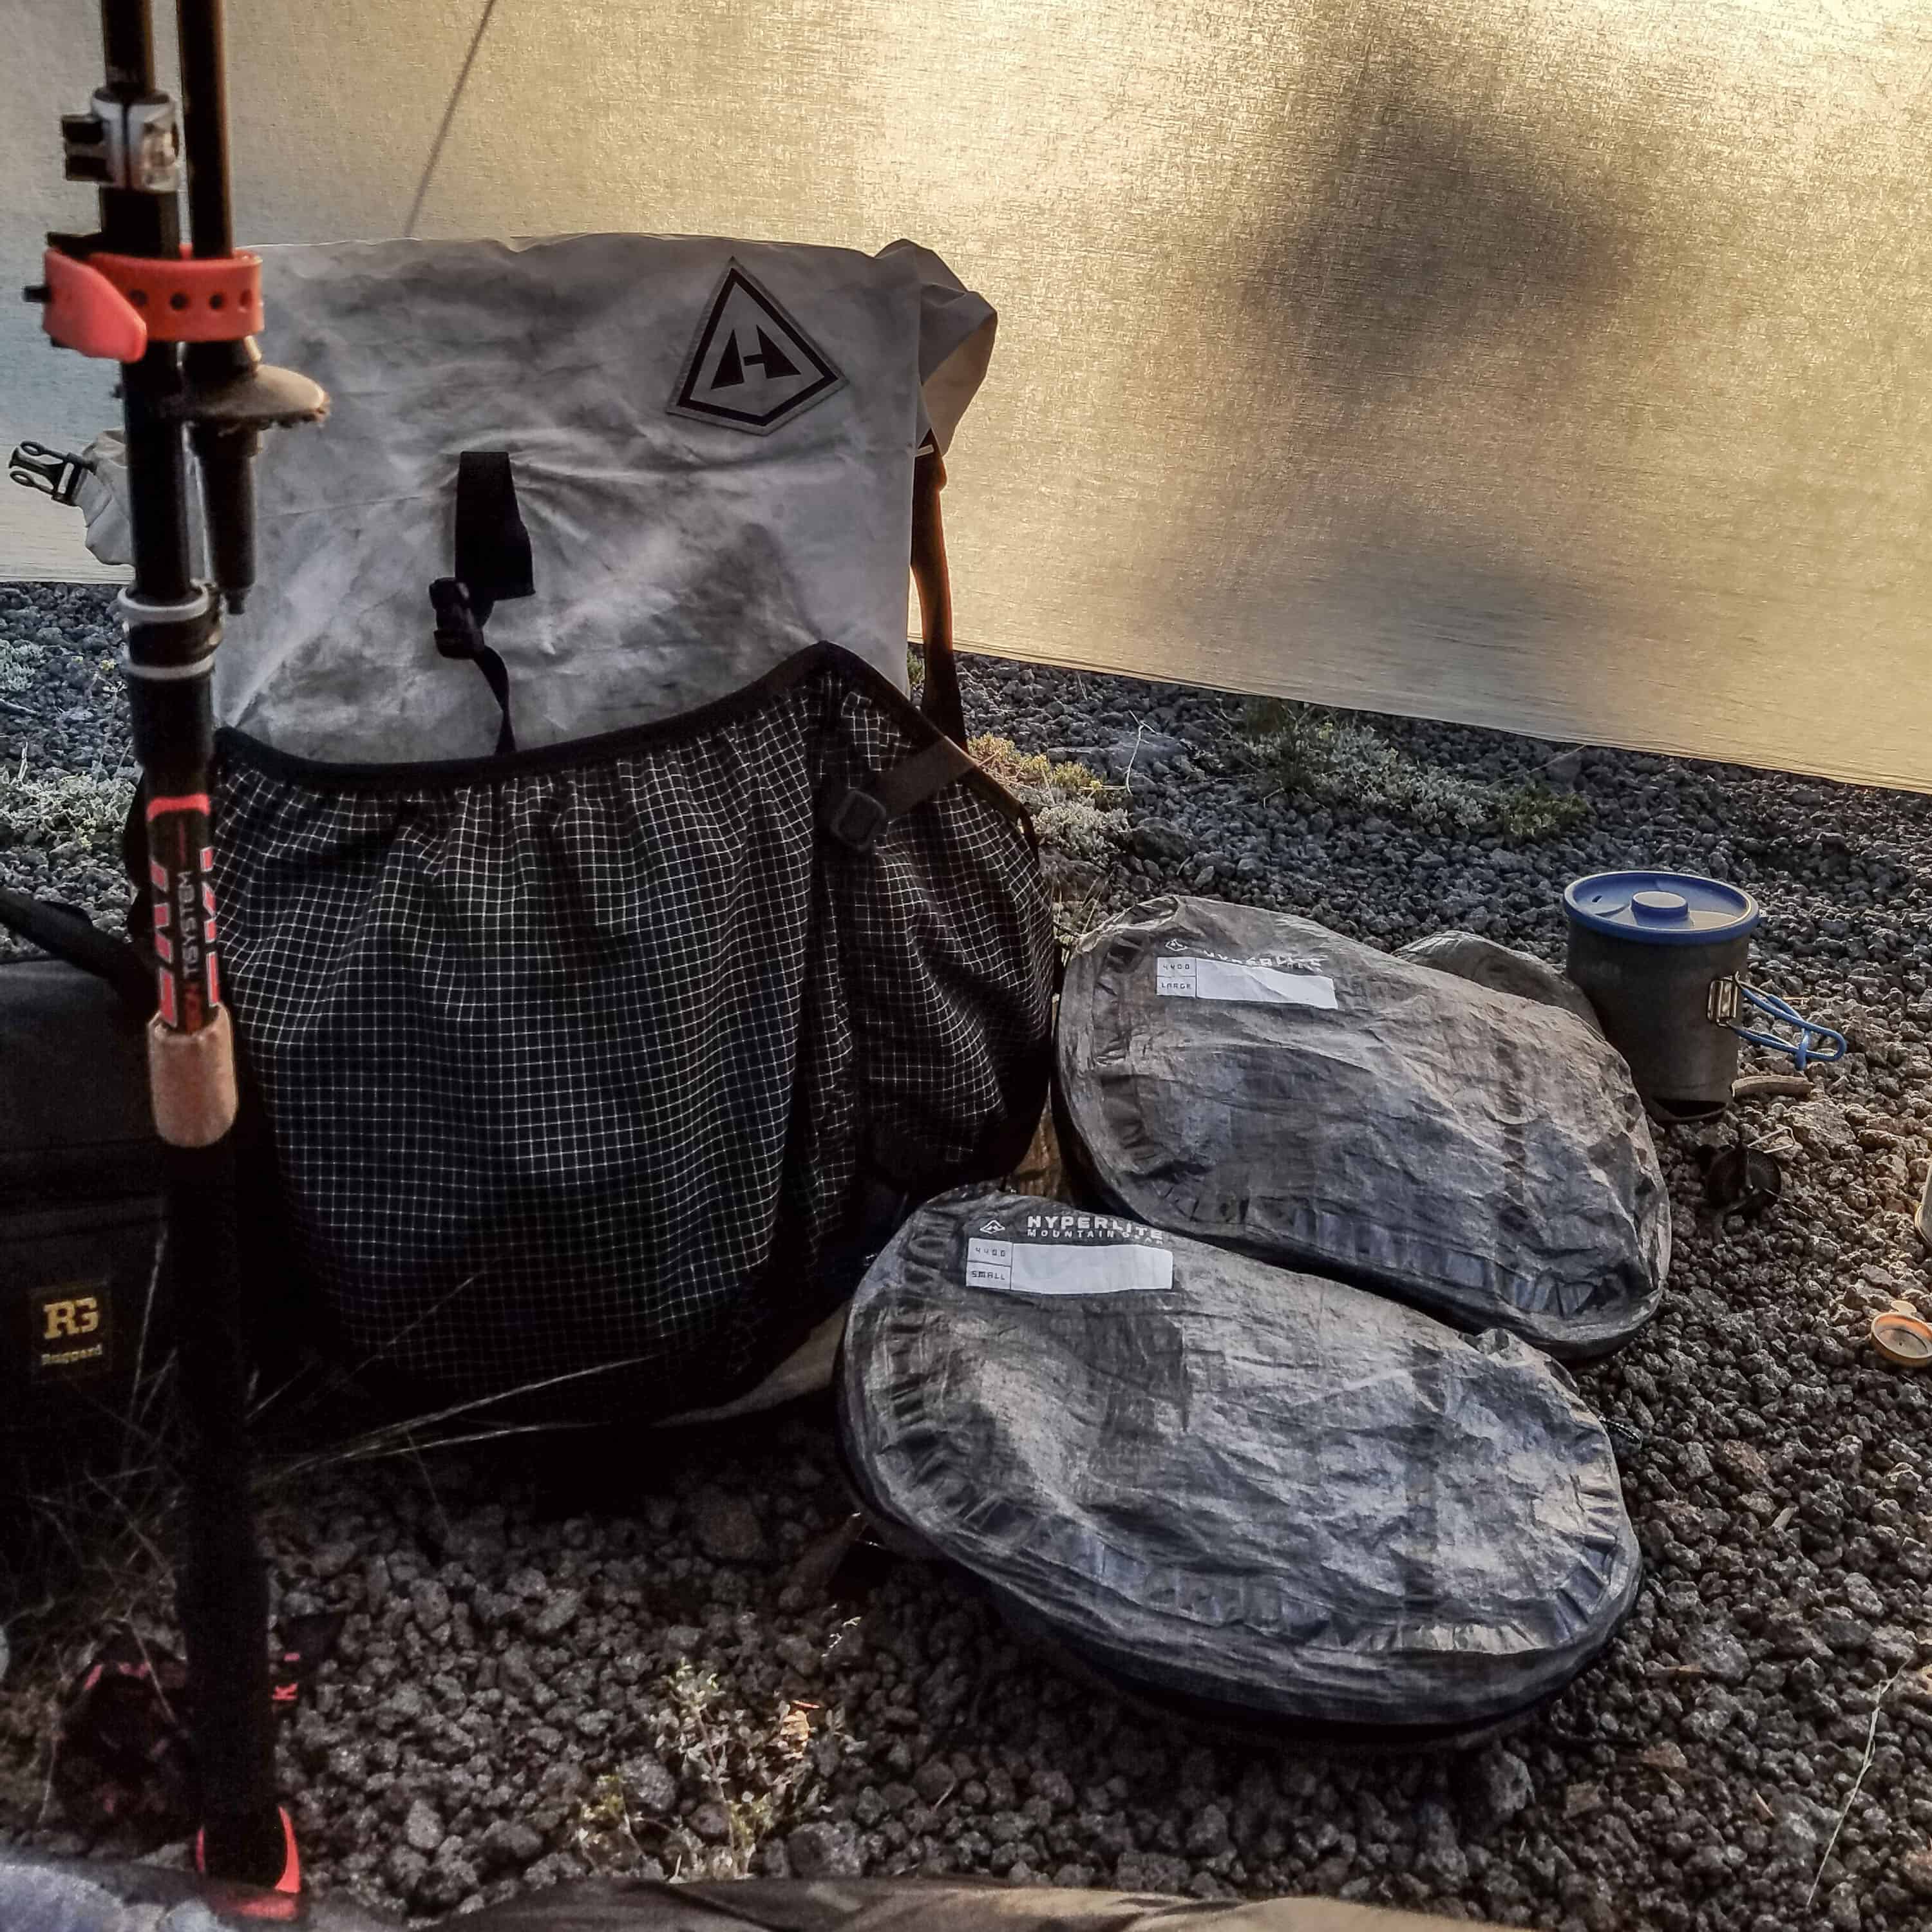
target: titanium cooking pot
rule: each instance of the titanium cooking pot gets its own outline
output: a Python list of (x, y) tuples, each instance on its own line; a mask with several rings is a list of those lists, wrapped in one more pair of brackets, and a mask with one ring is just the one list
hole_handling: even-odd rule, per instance
[[(1751, 935), (1763, 915), (1752, 896), (1734, 886), (1694, 875), (1634, 870), (1594, 875), (1573, 882), (1564, 895), (1569, 928), (1566, 974), (1590, 998), (1608, 1038), (1628, 1062), (1638, 1090), (1653, 1117), (1666, 1124), (1714, 1118), (1728, 1106), (1736, 1074), (1739, 1039), (1790, 1055), (1799, 1069), (1840, 1058), (1846, 1045), (1842, 1035), (1803, 1018), (1783, 1001), (1745, 982)], [(1753, 1012), (1797, 1030), (1796, 1040), (1749, 1028), (1744, 1021)]]

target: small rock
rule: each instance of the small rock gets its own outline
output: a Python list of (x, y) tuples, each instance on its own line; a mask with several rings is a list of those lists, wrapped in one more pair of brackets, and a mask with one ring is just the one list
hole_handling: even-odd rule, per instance
[(1498, 1747), (1483, 1754), (1474, 1766), (1474, 1790), (1477, 1805), (1484, 1818), (1492, 1826), (1500, 1825), (1517, 1816), (1534, 1801), (1534, 1790), (1528, 1766), (1521, 1756)]
[(1433, 1801), (1425, 1801), (1416, 1808), (1420, 1864), (1443, 1888), (1452, 1891), (1460, 1888), (1467, 1880), (1470, 1873), (1467, 1856), (1456, 1838), (1454, 1822), (1445, 1806)]
[(1856, 1160), (1859, 1151), (1856, 1136), (1840, 1108), (1833, 1101), (1822, 1097), (1791, 1108), (1784, 1117), (1784, 1123), (1807, 1151), (1828, 1160)]
[(700, 1550), (712, 1561), (749, 1563), (762, 1560), (768, 1552), (764, 1530), (755, 1510), (746, 1498), (714, 1488), (706, 1488), (693, 1498), (691, 1507), (693, 1532)]
[(1766, 1621), (1765, 1632), (1777, 1655), (1787, 1658), (1813, 1658), (1822, 1662), (1828, 1659), (1832, 1653), (1803, 1614), (1788, 1609), (1774, 1612)]
[(786, 1576), (787, 1586), (803, 1591), (809, 1598), (819, 1598), (829, 1589), (848, 1556), (862, 1538), (866, 1528), (866, 1519), (855, 1513), (806, 1545)]
[(911, 1784), (919, 1798), (928, 1806), (938, 1806), (955, 1790), (957, 1780), (951, 1767), (944, 1759), (936, 1757), (928, 1759), (915, 1772)]
[(393, 1888), (406, 1899), (412, 1896), (429, 1869), (427, 1857), (405, 1844), (392, 1846), (383, 1862), (384, 1873)]
[(1884, 1618), (1888, 1612), (1885, 1600), (1866, 1576), (1856, 1570), (1846, 1573), (1838, 1580), (1846, 1603), (1857, 1616), (1875, 1623)]
[(443, 1842), (446, 1835), (445, 1827), (434, 1808), (425, 1799), (418, 1798), (411, 1803), (404, 1822), (404, 1836), (407, 1845), (426, 1856), (434, 1854)]
[(1717, 1468), (1746, 1490), (1760, 1490), (1768, 1487), (1771, 1472), (1762, 1455), (1754, 1447), (1741, 1440), (1732, 1439), (1718, 1442), (1712, 1454)]
[(358, 1552), (356, 1544), (345, 1539), (324, 1544), (314, 1551), (310, 1562), (318, 1580), (328, 1581), (346, 1570), (356, 1560)]
[(1214, 1857), (1229, 1847), (1230, 1841), (1228, 1816), (1218, 1805), (1209, 1804), (1196, 1810), (1187, 1828), (1184, 1846), (1191, 1858)]
[(772, 1648), (790, 1670), (802, 1677), (813, 1678), (819, 1675), (822, 1661), (818, 1646), (802, 1634), (793, 1634), (778, 1638)]
[(1190, 1873), (1184, 1861), (1177, 1857), (1145, 1852), (1131, 1852), (1120, 1855), (1114, 1874), (1115, 1886), (1123, 1892), (1174, 1896), (1184, 1896)]
[(1601, 1785), (1591, 1782), (1579, 1782), (1570, 1784), (1565, 1789), (1564, 1815), (1567, 1820), (1590, 1816), (1602, 1808), (1604, 1800)]
[(1174, 862), (1186, 856), (1192, 850), (1192, 842), (1173, 825), (1156, 819), (1148, 819), (1136, 826), (1130, 839), (1131, 849), (1140, 856), (1160, 861)]
[(1696, 1707), (1682, 1722), (1684, 1734), (1699, 1742), (1709, 1743), (1723, 1735), (1737, 1719), (1742, 1708), (1738, 1700), (1726, 1690), (1714, 1685), (1706, 1690)]
[(418, 1627), (426, 1635), (432, 1634), (450, 1622), (452, 1608), (448, 1592), (441, 1582), (430, 1577), (418, 1577), (410, 1585), (410, 1595), (412, 1615)]
[(1742, 1683), (1751, 1670), (1750, 1660), (1736, 1636), (1724, 1629), (1707, 1626), (1690, 1634), (1684, 1641), (1683, 1649), (1686, 1660), (1700, 1666), (1707, 1674), (1724, 1683), (1734, 1685)]
[(480, 1877), (475, 1867), (452, 1844), (446, 1846), (420, 1881), (413, 1896), (413, 1902), (440, 1912), (446, 1912), (476, 1890)]
[(1780, 1855), (1794, 1864), (1804, 1867), (1814, 1866), (1832, 1826), (1828, 1814), (1800, 1794), (1774, 1792), (1769, 1800), (1776, 1820), (1774, 1844)]
[[(585, 1864), (570, 1852), (551, 1852), (535, 1862), (523, 1874), (524, 1883), (532, 1888), (541, 1888), (585, 1876)], [(639, 1878), (662, 1880), (663, 1875), (661, 1865), (654, 1874), (649, 1869), (658, 1862), (648, 1859), (632, 1874)]]
[(1813, 1621), (1817, 1636), (1834, 1652), (1859, 1653), (1869, 1646), (1871, 1633), (1866, 1622), (1835, 1605), (1825, 1610)]
[(483, 1836), (482, 1847), (485, 1856), (500, 1863), (525, 1866), (542, 1854), (545, 1843), (542, 1835), (521, 1820), (500, 1819), (492, 1822)]
[(582, 1593), (573, 1588), (555, 1591), (537, 1612), (530, 1626), (537, 1636), (548, 1639), (559, 1635), (576, 1620), (582, 1606)]
[(666, 1816), (676, 1808), (679, 1791), (674, 1777), (656, 1757), (646, 1755), (628, 1761), (621, 1767), (620, 1775), (628, 1799), (640, 1811), (653, 1818)]
[(1045, 1801), (1055, 1814), (1073, 1810), (1077, 1799), (1070, 1780), (1060, 1771), (1053, 1770), (1035, 1774), (1031, 1786), (1034, 1798)]
[(706, 1844), (721, 1844), (729, 1841), (733, 1834), (730, 1818), (724, 1806), (713, 1799), (700, 1803), (692, 1814), (688, 1822), (692, 1830)]
[(791, 1874), (800, 1878), (856, 1878), (862, 1875), (864, 1868), (855, 1830), (850, 1824), (830, 1821), (809, 1822), (795, 1829), (784, 1841)]
[(1932, 1900), (1932, 1847), (1921, 1847), (1904, 1854), (1892, 1868), (1900, 1884), (1915, 1895)]
[(1896, 1672), (1912, 1662), (1918, 1653), (1917, 1642), (1911, 1631), (1896, 1624), (1882, 1624), (1871, 1631), (1868, 1645), (1869, 1653), (1882, 1665)]
[(1123, 737), (1103, 754), (1103, 760), (1112, 777), (1131, 784), (1133, 778), (1161, 770), (1186, 756), (1186, 747), (1181, 740), (1159, 732), (1144, 731)]

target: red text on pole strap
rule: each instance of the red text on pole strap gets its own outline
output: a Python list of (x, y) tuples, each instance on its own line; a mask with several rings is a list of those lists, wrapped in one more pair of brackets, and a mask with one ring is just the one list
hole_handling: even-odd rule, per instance
[(146, 810), (158, 970), (158, 1007), (163, 1025), (172, 1030), (194, 1034), (210, 1023), (219, 1004), (219, 977), (214, 949), (212, 850), (209, 841), (210, 800), (206, 792), (151, 799)]

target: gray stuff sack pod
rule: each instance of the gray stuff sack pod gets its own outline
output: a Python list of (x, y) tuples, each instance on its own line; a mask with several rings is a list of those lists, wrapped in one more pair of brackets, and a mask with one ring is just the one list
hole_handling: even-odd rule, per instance
[(1552, 1697), (1606, 1645), (1636, 1594), (1641, 1564), (1607, 1435), (1558, 1367), (1512, 1336), (1468, 1336), (1383, 1298), (1115, 1218), (992, 1190), (962, 1190), (927, 1204), (886, 1246), (854, 1298), (839, 1378), (839, 1430), (855, 1484), (889, 1534), (967, 1571), (1009, 1616), (1130, 1694), (1242, 1730), (1276, 1726), (1340, 1742), (1420, 1744), (1496, 1730)]
[(1452, 929), (1430, 935), (1402, 947), (1396, 956), (1499, 992), (1563, 1010), (1575, 1016), (1593, 1034), (1603, 1038), (1603, 1028), (1586, 994), (1556, 966), (1471, 932)]
[(1087, 942), (1066, 968), (1057, 1042), (1056, 1103), (1068, 1168), (1093, 1201), (1165, 1228), (1356, 1281), (1468, 1328), (1505, 1327), (1562, 1359), (1594, 1358), (1625, 1343), (1654, 1313), (1669, 1264), (1670, 1208), (1654, 1148), (1627, 1066), (1600, 1036), (1570, 1013), (1349, 940), (1308, 920), (1220, 902), (1171, 897), (1146, 903)]

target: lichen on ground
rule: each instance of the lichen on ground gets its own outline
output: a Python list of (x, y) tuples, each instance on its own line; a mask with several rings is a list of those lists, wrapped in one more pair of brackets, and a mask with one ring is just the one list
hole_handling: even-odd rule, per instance
[(99, 774), (56, 772), (44, 775), (34, 770), (24, 755), (17, 764), (0, 764), (0, 843), (43, 846), (66, 858), (82, 851), (105, 855), (117, 850), (134, 788), (130, 781)]
[(1498, 833), (1514, 844), (1534, 842), (1576, 825), (1590, 815), (1586, 800), (1534, 781), (1498, 783), (1422, 762), (1367, 724), (1319, 706), (1267, 698), (1251, 703), (1244, 716), (1244, 736), (1286, 789), (1325, 802), (1342, 800), (1358, 808), (1388, 812), (1436, 830)]
[(1101, 864), (1108, 860), (1130, 834), (1130, 824), (1124, 806), (1126, 794), (1076, 761), (1052, 762), (1042, 754), (1022, 753), (1008, 738), (982, 734), (970, 740), (968, 748), (978, 762), (1025, 806), (1043, 842), (1072, 858)]

